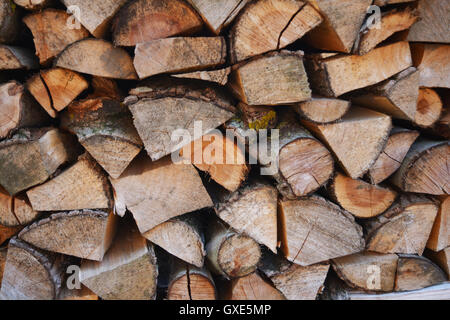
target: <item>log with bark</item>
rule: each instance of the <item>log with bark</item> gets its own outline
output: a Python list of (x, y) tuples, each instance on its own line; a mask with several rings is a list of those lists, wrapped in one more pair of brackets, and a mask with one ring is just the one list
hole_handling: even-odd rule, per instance
[(0, 28), (1, 32), (0, 37), (0, 43), (10, 43), (14, 42), (17, 38), (19, 34), (20, 26), (20, 11), (15, 9), (14, 4), (10, 1), (2, 1), (0, 5)]

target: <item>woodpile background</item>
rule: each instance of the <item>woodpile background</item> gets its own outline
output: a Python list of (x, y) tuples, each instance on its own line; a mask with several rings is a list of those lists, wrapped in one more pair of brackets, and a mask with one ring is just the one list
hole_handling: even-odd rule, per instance
[[(450, 169), (449, 165), (450, 1), (446, 0), (133, 0), (0, 0), (0, 299), (253, 299), (450, 299)], [(211, 141), (234, 147), (226, 152), (235, 162), (221, 164), (204, 161), (181, 164), (173, 164), (171, 133), (182, 128), (193, 134), (196, 121), (202, 121), (203, 140), (188, 140), (179, 154), (186, 161), (210, 147)], [(245, 130), (279, 129), (279, 168), (269, 176), (260, 173), (267, 165), (252, 148), (241, 149), (236, 141), (245, 141)], [(232, 129), (236, 142), (220, 133)], [(249, 165), (249, 158), (258, 159), (260, 164)]]

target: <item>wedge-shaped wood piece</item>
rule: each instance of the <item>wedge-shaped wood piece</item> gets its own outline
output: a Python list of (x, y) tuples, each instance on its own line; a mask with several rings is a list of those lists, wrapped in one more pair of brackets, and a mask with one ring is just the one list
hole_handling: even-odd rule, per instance
[(259, 243), (268, 247), (271, 251), (276, 252), (277, 242), (277, 192), (275, 188), (267, 184), (261, 183), (256, 183), (250, 186), (245, 187), (233, 193), (221, 203), (217, 206), (216, 211), (217, 215), (234, 229), (241, 233), (249, 236)]
[(35, 69), (39, 67), (39, 62), (37, 58), (29, 49), (25, 48), (4, 45), (0, 45), (0, 70), (26, 69), (26, 70)]
[(195, 212), (169, 220), (144, 233), (143, 236), (152, 242), (178, 258), (200, 268), (203, 267), (206, 252), (204, 247), (205, 243), (200, 217), (198, 215), (203, 213)]
[(408, 192), (422, 193), (436, 195), (448, 195), (450, 191), (450, 186), (448, 182), (450, 181), (450, 173), (447, 166), (448, 159), (450, 152), (450, 145), (448, 141), (433, 141), (420, 138), (414, 143), (410, 149), (398, 171), (392, 176), (391, 181), (393, 183), (403, 191)]
[(54, 118), (57, 117), (59, 111), (63, 110), (66, 107), (81, 93), (88, 88), (89, 84), (82, 76), (75, 72), (70, 70), (59, 68), (54, 68), (46, 70), (41, 70), (40, 73), (36, 74), (27, 81), (26, 86), (28, 90), (50, 116)]
[(337, 206), (318, 196), (313, 196), (308, 198), (296, 200), (280, 200), (279, 204), (280, 214), (280, 231), (282, 243), (282, 250), (288, 260), (300, 265), (306, 266), (358, 252), (363, 250), (364, 246), (364, 241), (361, 227), (355, 221), (354, 217), (347, 212), (342, 210)]
[(187, 72), (216, 67), (226, 62), (226, 48), (225, 39), (221, 37), (176, 37), (174, 38), (160, 39), (142, 43), (137, 43), (135, 51), (134, 66), (140, 79), (163, 73), (168, 73)]
[(15, 227), (28, 224), (36, 218), (40, 214), (33, 210), (25, 194), (21, 194), (14, 196), (10, 196), (4, 188), (0, 187), (0, 225), (7, 227)]
[(53, 300), (57, 298), (61, 289), (64, 284), (63, 281), (65, 273), (65, 266), (66, 264), (62, 255), (52, 253), (40, 250), (20, 240), (13, 238), (9, 243), (6, 261), (0, 293), (0, 298), (6, 300)]
[(134, 46), (139, 43), (181, 35), (189, 35), (201, 30), (203, 22), (194, 9), (184, 1), (180, 0), (170, 0), (162, 2), (158, 0), (138, 0), (130, 3), (121, 9), (114, 20), (113, 31), (113, 35), (114, 43), (119, 46)]
[(399, 42), (376, 48), (364, 56), (352, 55), (340, 55), (322, 59), (307, 59), (306, 66), (310, 82), (313, 89), (319, 94), (330, 97), (337, 97), (345, 93), (372, 85), (380, 82), (412, 66), (412, 60), (408, 42)]
[(0, 114), (0, 139), (3, 139), (9, 136), (16, 130), (20, 128), (42, 126), (46, 124), (48, 119), (39, 106), (27, 92), (23, 85), (15, 81), (10, 81), (0, 85), (0, 103), (2, 106), (2, 111)]
[(231, 72), (231, 67), (221, 69), (208, 71), (198, 71), (173, 75), (174, 77), (190, 79), (195, 79), (207, 81), (216, 83), (216, 84), (224, 86), (228, 83), (228, 78)]
[(408, 195), (404, 195), (397, 200), (389, 210), (382, 215), (365, 223), (367, 234), (367, 250), (384, 253), (422, 254), (424, 250), (438, 211), (438, 204), (423, 196)]
[(51, 175), (55, 173), (60, 166), (74, 160), (77, 154), (77, 147), (72, 137), (54, 128), (45, 128), (41, 129), (22, 129), (10, 139), (5, 140), (0, 143), (0, 182), (10, 195), (14, 195), (22, 191), (46, 181)]
[(229, 300), (286, 300), (286, 297), (278, 290), (261, 277), (258, 273), (253, 273), (247, 276), (235, 279), (232, 280), (227, 291), (224, 295), (224, 299)]
[[(222, 88), (200, 81), (172, 78), (174, 79), (151, 80), (130, 91), (131, 96), (125, 102), (133, 114), (134, 124), (144, 144), (146, 150), (153, 162), (191, 143), (191, 141), (211, 131), (233, 117), (235, 110), (233, 103)], [(186, 138), (180, 142), (171, 140), (171, 136), (174, 130), (185, 129), (190, 133), (190, 139)]]
[(427, 251), (426, 255), (434, 262), (442, 268), (446, 273), (449, 278), (450, 278), (450, 247), (448, 247), (438, 252), (428, 251)]
[(249, 105), (271, 105), (290, 104), (311, 99), (311, 92), (303, 63), (303, 55), (298, 52), (281, 51), (281, 52), (270, 53), (253, 59), (246, 63), (236, 66), (233, 71), (230, 83), (231, 88), (237, 97), (243, 102)]
[(70, 15), (63, 10), (49, 9), (45, 9), (45, 10), (25, 16), (23, 20), (32, 33), (34, 38), (34, 42), (36, 50), (36, 54), (39, 58), (41, 64), (47, 64), (70, 44), (89, 36), (89, 32), (84, 27), (80, 26), (80, 28), (73, 28), (68, 22)]
[(342, 167), (351, 178), (356, 179), (362, 177), (371, 167), (379, 156), (385, 146), (391, 130), (392, 124), (391, 118), (383, 114), (366, 109), (356, 107), (352, 107), (351, 111), (344, 116), (341, 121), (336, 123), (324, 124), (318, 124), (303, 120), (302, 124), (319, 137), (331, 150), (334, 153)]
[(357, 104), (386, 114), (398, 119), (413, 121), (415, 121), (418, 105), (420, 72), (412, 66), (388, 80), (374, 86), (368, 88), (359, 95), (352, 98), (352, 101)]
[(90, 99), (78, 101), (71, 104), (67, 110), (61, 117), (61, 126), (66, 129), (76, 134), (81, 144), (90, 154), (108, 173), (112, 178), (118, 178), (135, 157), (139, 154), (143, 146), (143, 144), (134, 126), (131, 114), (126, 106), (115, 100), (105, 98), (103, 99)]
[(406, 255), (399, 258), (396, 278), (395, 291), (406, 291), (417, 290), (425, 288), (445, 282), (448, 280), (447, 275), (435, 264), (426, 258), (412, 255)]
[(450, 45), (436, 44), (427, 44), (415, 43), (411, 44), (411, 48), (413, 56), (414, 64), (418, 69), (420, 73), (420, 86), (432, 88), (435, 87), (450, 88)]
[(20, 10), (15, 10), (14, 4), (10, 1), (2, 1), (0, 5), (0, 30), (2, 30), (2, 34), (0, 36), (0, 43), (10, 43), (14, 42), (17, 38), (19, 34), (20, 26)]
[(448, 27), (450, 24), (450, 16), (447, 14), (450, 10), (450, 5), (447, 1), (431, 0), (426, 1), (422, 0), (418, 2), (418, 9), (417, 9), (421, 19), (418, 23), (412, 26), (408, 36), (408, 41), (427, 42), (450, 43), (450, 36), (448, 31)]
[(326, 123), (335, 122), (339, 120), (349, 111), (351, 103), (348, 101), (336, 99), (320, 97), (313, 97), (311, 100), (300, 103), (295, 106), (295, 110), (304, 118), (312, 122), (321, 123), (321, 124)]
[(368, 8), (372, 2), (371, 0), (313, 0), (309, 2), (323, 15), (324, 22), (308, 34), (306, 38), (311, 45), (319, 49), (349, 53), (352, 49), (359, 32)]
[(440, 119), (442, 112), (443, 108), (443, 104), (440, 97), (435, 90), (427, 88), (420, 88), (417, 107), (417, 111), (415, 117), (414, 123), (423, 128), (431, 127)]
[(94, 37), (101, 38), (109, 31), (110, 23), (111, 20), (117, 12), (128, 0), (115, 0), (95, 1), (73, 0), (62, 0), (65, 6), (74, 10), (76, 15), (76, 8), (78, 8), (80, 12), (77, 18), (81, 23)]
[(443, 111), (441, 118), (435, 124), (431, 129), (431, 132), (436, 135), (442, 137), (446, 139), (450, 139), (450, 109), (446, 107)]
[(52, 214), (47, 218), (38, 221), (28, 226), (21, 231), (18, 236), (20, 239), (34, 246), (48, 251), (55, 252), (91, 260), (101, 261), (105, 253), (109, 248), (115, 234), (117, 217), (114, 214), (103, 211), (95, 210), (80, 210), (82, 211), (61, 212)]
[[(21, 226), (13, 227), (6, 227), (0, 224), (0, 245), (4, 244), (3, 243), (11, 238), (21, 230), (22, 228)], [(1, 282), (1, 278), (0, 280)]]
[(122, 221), (122, 222), (110, 248), (106, 253), (102, 262), (86, 260), (82, 261), (79, 277), (82, 283), (100, 297), (105, 300), (153, 300), (156, 296), (156, 292), (158, 272), (158, 268), (153, 246), (148, 243), (146, 239), (142, 237), (132, 221)]
[(63, 211), (87, 209), (101, 209), (110, 208), (112, 204), (111, 195), (111, 189), (106, 176), (99, 166), (87, 153), (79, 157), (76, 163), (51, 180), (39, 186), (30, 189), (27, 194), (34, 210), (43, 211)]
[(53, 4), (54, 4), (54, 0), (14, 0), (14, 3), (26, 9), (27, 10), (38, 10), (49, 6)]
[(66, 48), (55, 61), (55, 66), (60, 67), (79, 72), (107, 78), (124, 79), (128, 80), (137, 78), (132, 59), (124, 49), (115, 47), (110, 43), (104, 40), (88, 38), (74, 43)]
[(333, 199), (343, 208), (358, 218), (371, 218), (381, 214), (389, 208), (395, 200), (398, 194), (393, 190), (387, 187), (377, 186), (358, 179), (352, 179), (340, 173), (337, 173), (329, 187), (328, 190)]
[(122, 91), (118, 86), (117, 82), (115, 80), (101, 77), (93, 77), (91, 84), (94, 92), (87, 96), (89, 99), (102, 98), (109, 98), (120, 102), (124, 99), (124, 95)]
[(139, 156), (132, 163), (119, 179), (110, 179), (115, 191), (115, 201), (116, 211), (122, 216), (127, 208), (132, 213), (141, 233), (145, 233), (169, 219), (213, 205), (211, 200), (202, 183), (201, 179), (196, 170), (192, 165), (174, 164), (169, 157), (163, 159), (157, 162), (153, 162), (147, 157), (143, 156)]
[(411, 146), (419, 136), (419, 132), (405, 129), (398, 127), (394, 127), (390, 134), (388, 141), (382, 152), (374, 164), (369, 170), (367, 174), (369, 181), (373, 184), (379, 184), (391, 176), (401, 165)]
[(432, 229), (426, 247), (434, 251), (440, 251), (450, 246), (450, 196), (441, 196), (439, 200), (441, 201), (439, 210), (435, 221)]
[(343, 257), (332, 260), (332, 266), (341, 279), (345, 281), (349, 286), (368, 291), (375, 291), (390, 292), (394, 290), (398, 260), (398, 256), (394, 254), (383, 254), (367, 251)]
[(237, 18), (230, 32), (230, 53), (232, 62), (234, 63), (245, 60), (251, 57), (275, 50), (283, 48), (299, 39), (309, 31), (321, 23), (322, 19), (319, 13), (311, 6), (304, 1), (294, 0), (262, 0), (251, 2), (248, 4)]

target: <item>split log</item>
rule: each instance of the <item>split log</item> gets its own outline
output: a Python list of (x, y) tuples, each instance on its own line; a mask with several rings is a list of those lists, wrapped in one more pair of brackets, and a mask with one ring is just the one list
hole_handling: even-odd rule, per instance
[(14, 0), (14, 3), (22, 7), (27, 10), (39, 10), (54, 4), (54, 0)]
[(439, 210), (432, 229), (426, 246), (430, 249), (437, 252), (445, 249), (450, 246), (450, 196), (441, 196), (440, 199), (441, 201)]
[(420, 86), (431, 88), (435, 87), (450, 88), (450, 45), (432, 44), (422, 44), (418, 43), (416, 44), (411, 44), (411, 47), (414, 64), (418, 69), (420, 73)]
[(206, 232), (206, 243), (207, 261), (211, 271), (228, 279), (246, 276), (254, 272), (257, 268), (258, 263), (261, 257), (261, 251), (258, 243), (251, 238), (245, 235), (237, 233), (230, 229), (221, 221), (211, 219)]
[(415, 117), (414, 123), (421, 127), (425, 128), (433, 126), (440, 118), (442, 112), (443, 104), (438, 94), (434, 90), (427, 88), (420, 88), (419, 91), (417, 110)]
[(240, 102), (237, 107), (242, 114), (242, 119), (245, 123), (248, 128), (256, 130), (265, 129), (270, 129), (275, 127), (278, 121), (277, 113), (273, 107), (267, 106), (251, 106)]
[(55, 252), (91, 260), (101, 261), (105, 253), (109, 248), (115, 233), (117, 221), (116, 216), (112, 213), (96, 210), (80, 210), (82, 211), (61, 212), (52, 214), (47, 218), (38, 221), (24, 228), (18, 235), (20, 239), (38, 248), (53, 252)]
[(217, 69), (219, 70), (203, 71), (199, 71), (179, 74), (172, 75), (178, 78), (195, 79), (213, 82), (219, 85), (224, 86), (228, 83), (228, 78), (231, 72), (231, 67), (226, 67), (228, 68)]
[(87, 209), (102, 209), (111, 208), (112, 204), (111, 195), (111, 188), (108, 182), (106, 175), (102, 172), (100, 166), (87, 154), (81, 155), (76, 163), (51, 180), (39, 186), (33, 188), (26, 192), (34, 210), (43, 211), (65, 211)]
[(253, 273), (245, 277), (234, 279), (231, 281), (230, 286), (224, 296), (225, 300), (286, 300), (283, 294), (275, 288), (265, 280), (257, 273)]
[(277, 242), (277, 199), (278, 195), (276, 189), (270, 185), (261, 183), (254, 184), (243, 188), (231, 194), (216, 206), (216, 213), (220, 218), (240, 233), (247, 235), (259, 243), (268, 247), (271, 251), (276, 252)]
[(124, 95), (122, 91), (114, 80), (101, 77), (95, 76), (92, 78), (91, 85), (94, 91), (88, 97), (88, 99), (105, 98), (109, 98), (120, 102), (124, 99)]
[(450, 279), (450, 247), (448, 247), (438, 252), (434, 252), (428, 250), (426, 254), (428, 258), (429, 258), (435, 263), (441, 267), (446, 273), (449, 279)]
[(384, 149), (374, 164), (369, 170), (367, 174), (369, 181), (373, 184), (379, 184), (391, 176), (399, 168), (412, 145), (419, 136), (419, 132), (396, 127), (394, 127), (390, 134), (388, 141)]
[(234, 68), (230, 82), (230, 86), (236, 96), (243, 102), (249, 105), (280, 105), (294, 103), (309, 100), (311, 97), (311, 91), (309, 87), (308, 80), (303, 63), (303, 54), (300, 52), (281, 51), (267, 54), (253, 59)]
[(29, 79), (26, 84), (27, 89), (51, 117), (56, 118), (59, 111), (62, 111), (66, 107), (82, 92), (88, 88), (88, 83), (82, 76), (75, 72), (70, 70), (59, 68), (53, 68), (46, 70), (41, 70), (40, 73), (36, 74)]
[(334, 154), (345, 171), (353, 180), (362, 177), (372, 166), (381, 153), (386, 144), (392, 125), (391, 118), (383, 114), (354, 106), (351, 111), (344, 116), (339, 122), (327, 124), (318, 124), (303, 120), (301, 121), (304, 126), (314, 133), (327, 145)]
[(373, 292), (374, 291), (389, 292), (393, 291), (396, 278), (397, 267), (399, 258), (394, 254), (383, 254), (367, 251), (344, 257), (333, 259), (332, 266), (341, 279), (345, 281), (351, 287)]
[(402, 195), (389, 210), (382, 215), (372, 220), (366, 221), (365, 225), (367, 233), (367, 250), (384, 253), (422, 254), (424, 250), (438, 211), (438, 205), (433, 201), (423, 196), (407, 195)]
[(44, 182), (52, 176), (61, 165), (71, 162), (75, 159), (78, 151), (76, 144), (71, 136), (54, 128), (45, 128), (41, 129), (22, 129), (10, 139), (0, 142), (0, 180), (2, 185), (11, 196), (29, 188)]
[(132, 213), (141, 233), (145, 233), (164, 222), (172, 218), (207, 207), (211, 207), (213, 204), (204, 186), (198, 173), (192, 165), (174, 164), (169, 157), (163, 159), (157, 162), (152, 162), (148, 157), (142, 156), (138, 156), (125, 171), (119, 179), (110, 179), (115, 192), (115, 204), (116, 212), (123, 217), (127, 208)]
[(118, 178), (142, 149), (143, 144), (135, 128), (134, 128), (131, 114), (127, 108), (117, 101), (104, 98), (106, 99), (90, 99), (78, 101), (71, 104), (67, 110), (61, 117), (61, 127), (77, 135), (78, 139), (81, 144), (89, 153), (105, 170), (113, 178)]
[(128, 0), (113, 0), (97, 1), (71, 0), (61, 0), (67, 8), (79, 8), (80, 12), (77, 14), (75, 9), (75, 16), (81, 23), (94, 37), (101, 38), (110, 30), (110, 22), (117, 12)]
[(450, 145), (448, 141), (432, 141), (423, 139), (419, 139), (413, 144), (399, 169), (391, 179), (391, 182), (405, 192), (425, 193), (435, 195), (442, 195), (449, 194), (450, 188), (448, 181), (450, 181), (450, 174), (447, 165), (450, 149)]
[(20, 11), (15, 9), (14, 4), (10, 1), (2, 1), (0, 5), (0, 43), (11, 43), (15, 41), (18, 37), (20, 28)]
[(99, 300), (99, 297), (89, 289), (83, 285), (81, 285), (81, 289), (69, 289), (66, 287), (63, 288), (59, 295), (58, 300)]
[(322, 124), (326, 123), (335, 122), (339, 120), (349, 111), (351, 103), (348, 101), (343, 100), (320, 97), (314, 97), (310, 100), (305, 102), (300, 103), (294, 107), (299, 115), (309, 121)]
[[(154, 162), (171, 153), (181, 148), (232, 118), (235, 112), (235, 108), (224, 89), (199, 81), (173, 78), (146, 82), (142, 86), (130, 91), (131, 96), (127, 98), (125, 102), (133, 114), (134, 124), (144, 144), (146, 151)], [(184, 138), (180, 143), (171, 140), (171, 134), (178, 129), (186, 129), (191, 136)], [(199, 130), (195, 130), (195, 124), (201, 123)], [(154, 124), (149, 127), (149, 123)], [(167, 133), (162, 135), (161, 132)]]
[(380, 6), (384, 6), (394, 4), (410, 2), (414, 1), (416, 0), (374, 0), (374, 5)]
[(179, 0), (171, 0), (162, 2), (157, 0), (137, 0), (123, 7), (116, 16), (113, 26), (113, 38), (115, 45), (122, 46), (132, 46), (149, 41), (181, 35), (188, 35), (193, 34), (201, 30), (203, 24), (201, 19), (192, 7), (183, 1)]
[(203, 213), (196, 212), (171, 219), (142, 234), (144, 237), (173, 255), (182, 260), (199, 268), (203, 267), (206, 252), (204, 246), (205, 241), (199, 215)]
[(450, 43), (450, 36), (448, 31), (448, 27), (450, 24), (450, 18), (448, 13), (450, 9), (450, 5), (447, 1), (431, 0), (419, 0), (417, 9), (420, 16), (420, 21), (411, 27), (408, 37), (408, 41), (427, 42)]
[(309, 33), (306, 38), (307, 42), (314, 47), (325, 50), (349, 53), (352, 49), (359, 32), (368, 8), (371, 4), (372, 0), (319, 0), (313, 0), (309, 2), (321, 13), (324, 20), (323, 23)]
[(35, 248), (17, 239), (12, 239), (9, 244), (0, 294), (0, 298), (7, 300), (52, 300), (57, 298), (62, 287), (65, 274), (65, 262), (62, 255), (46, 252)]
[(397, 197), (397, 192), (387, 187), (373, 185), (358, 179), (352, 179), (340, 173), (337, 173), (327, 190), (328, 190), (332, 198), (343, 208), (358, 218), (371, 218), (379, 215), (386, 211), (390, 207)]
[(359, 95), (352, 98), (352, 102), (357, 104), (391, 116), (397, 119), (415, 121), (418, 105), (420, 72), (412, 66), (396, 75), (390, 79), (374, 86), (366, 89)]
[(79, 72), (107, 78), (124, 79), (132, 80), (137, 78), (132, 59), (124, 49), (115, 47), (110, 43), (104, 40), (88, 38), (74, 43), (65, 48), (55, 61), (55, 66), (60, 67)]
[(33, 210), (27, 198), (24, 194), (20, 194), (15, 196), (11, 196), (0, 186), (0, 225), (7, 227), (14, 227), (26, 225), (33, 221), (38, 217), (39, 213)]
[(321, 23), (322, 19), (319, 13), (310, 5), (304, 1), (292, 0), (263, 0), (250, 2), (243, 10), (236, 20), (230, 32), (230, 52), (232, 64), (267, 52), (281, 49), (294, 42)]
[(339, 55), (324, 59), (307, 59), (305, 64), (306, 68), (312, 88), (322, 95), (329, 97), (338, 97), (345, 93), (372, 85), (380, 82), (412, 66), (412, 60), (408, 42), (398, 42), (392, 44), (377, 48), (363, 56), (355, 55)]
[(0, 224), (0, 245), (1, 245), (5, 242), (11, 238), (21, 230), (22, 228), (21, 226), (13, 227), (6, 227)]
[(35, 69), (39, 67), (39, 61), (35, 55), (27, 48), (16, 47), (14, 46), (0, 45), (0, 70), (26, 69), (26, 70)]
[(142, 237), (132, 221), (124, 221), (121, 225), (111, 247), (106, 253), (101, 263), (97, 261), (83, 260), (82, 262), (79, 276), (82, 283), (100, 297), (105, 300), (153, 300), (156, 296), (158, 269), (154, 250), (152, 245), (148, 243), (146, 239)]
[(447, 275), (436, 265), (426, 258), (417, 256), (399, 256), (395, 287), (395, 291), (405, 291), (418, 290), (445, 282), (448, 280)]
[(67, 46), (73, 43), (89, 36), (89, 32), (84, 27), (76, 28), (70, 28), (67, 22), (70, 18), (69, 14), (62, 10), (51, 9), (47, 9), (26, 16), (22, 19), (33, 34), (36, 54), (39, 58), (41, 65), (45, 65), (51, 62), (53, 58), (60, 54)]
[(447, 108), (443, 110), (443, 112), (442, 117), (441, 117), (436, 124), (432, 127), (430, 131), (435, 135), (440, 136), (446, 139), (450, 139), (450, 108)]
[(145, 78), (159, 74), (168, 73), (188, 72), (220, 66), (226, 62), (226, 45), (223, 37), (177, 37), (171, 38), (154, 40), (136, 45), (134, 61), (134, 66), (140, 79)]
[(337, 206), (318, 196), (311, 196), (313, 197), (296, 200), (281, 200), (279, 204), (280, 237), (282, 241), (282, 249), (288, 260), (293, 262), (302, 266), (307, 266), (324, 261), (358, 252), (364, 250), (364, 241), (361, 227), (355, 221), (354, 217), (350, 214), (342, 210)]

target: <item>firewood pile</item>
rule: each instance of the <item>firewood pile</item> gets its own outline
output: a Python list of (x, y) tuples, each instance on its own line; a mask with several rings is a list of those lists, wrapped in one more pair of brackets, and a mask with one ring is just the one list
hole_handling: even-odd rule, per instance
[(450, 233), (450, 90), (450, 0), (209, 0), (0, 0), (0, 299), (63, 300), (153, 299), (186, 300), (450, 299)]

